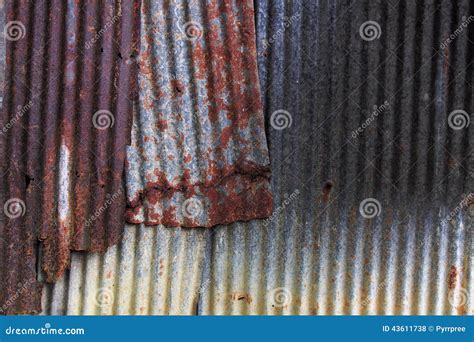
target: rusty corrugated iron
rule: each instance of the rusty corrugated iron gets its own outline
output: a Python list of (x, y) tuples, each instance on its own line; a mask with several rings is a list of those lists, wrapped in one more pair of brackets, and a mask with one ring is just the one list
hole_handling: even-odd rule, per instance
[(124, 224), (125, 192), (123, 181), (123, 168), (125, 157), (125, 146), (129, 144), (135, 79), (135, 59), (138, 52), (138, 13), (140, 2), (92, 1), (91, 2), (59, 1), (9, 1), (6, 5), (5, 36), (7, 34), (5, 87), (0, 136), (1, 164), (1, 179), (3, 218), (0, 230), (3, 242), (0, 246), (0, 308), (2, 313), (32, 313), (40, 311), (41, 284), (37, 281), (37, 264), (45, 274), (47, 281), (54, 281), (62, 276), (70, 262), (70, 250), (102, 252), (120, 240)]
[(127, 175), (128, 203), (127, 222), (149, 225), (163, 224), (167, 226), (208, 227), (215, 225), (268, 217), (272, 209), (272, 199), (269, 184), (270, 168), (257, 68), (253, 1), (249, 0), (166, 1), (144, 2), (141, 11), (141, 51), (139, 57), (139, 104), (134, 120), (131, 146), (128, 151)]
[[(5, 63), (5, 40), (3, 36), (3, 31), (0, 31), (0, 111), (1, 111), (3, 99), (3, 91), (4, 85), (5, 69), (4, 71)], [(5, 8), (4, 1), (0, 0), (0, 28), (3, 28), (5, 25)]]
[[(43, 313), (52, 314), (420, 314), (474, 315), (474, 209), (470, 194), (474, 192), (472, 125), (462, 128), (448, 121), (451, 111), (459, 109), (473, 115), (472, 74), (472, 23), (458, 34), (454, 33), (473, 11), (469, 1), (345, 1), (256, 0), (259, 69), (270, 148), (275, 212), (269, 220), (218, 226), (214, 230), (154, 228), (127, 226), (123, 242), (102, 256), (95, 254), (74, 256), (72, 271), (57, 284), (49, 286), (44, 293)], [(370, 202), (365, 211), (361, 203), (370, 196), (378, 200)]]

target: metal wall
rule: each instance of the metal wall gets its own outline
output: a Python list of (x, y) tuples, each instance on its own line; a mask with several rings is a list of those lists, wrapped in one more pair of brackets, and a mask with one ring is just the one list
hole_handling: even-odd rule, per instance
[[(470, 1), (312, 1), (256, 0), (255, 4), (260, 77), (270, 150), (274, 212), (270, 219), (220, 226), (210, 230), (128, 226), (122, 244), (109, 250), (104, 257), (94, 254), (74, 254), (71, 272), (57, 284), (49, 286), (43, 294), (43, 313), (50, 314), (435, 314), (474, 314), (473, 225), (473, 129), (467, 123), (473, 113), (472, 68), (473, 25), (456, 31), (473, 10)], [(462, 109), (461, 116), (454, 120), (451, 112)], [(453, 32), (461, 32), (448, 42)]]
[(0, 181), (2, 216), (0, 223), (0, 233), (3, 239), (0, 245), (0, 308), (2, 313), (32, 313), (40, 311), (41, 284), (37, 276), (41, 268), (47, 281), (56, 281), (69, 266), (71, 250), (105, 251), (108, 247), (120, 241), (125, 221), (125, 191), (123, 181), (123, 168), (125, 157), (125, 146), (129, 144), (132, 115), (131, 104), (134, 94), (134, 73), (138, 42), (138, 16), (139, 2), (95, 1), (91, 2), (61, 1), (18, 1), (6, 2), (6, 23), (3, 29), (6, 40), (6, 66), (3, 109), (0, 121)]

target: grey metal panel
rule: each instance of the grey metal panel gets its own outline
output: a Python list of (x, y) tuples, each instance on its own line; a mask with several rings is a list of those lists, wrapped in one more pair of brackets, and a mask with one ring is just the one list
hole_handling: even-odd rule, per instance
[[(263, 91), (272, 166), (272, 187), (276, 214), (269, 220), (220, 226), (212, 230), (167, 230), (162, 227), (140, 227), (137, 233), (149, 229), (157, 238), (161, 231), (174, 235), (151, 241), (126, 237), (120, 251), (130, 245), (139, 256), (143, 247), (165, 256), (165, 261), (179, 260), (176, 266), (184, 272), (181, 277), (167, 276), (167, 297), (174, 313), (227, 314), (474, 314), (473, 226), (474, 212), (472, 201), (474, 168), (472, 125), (456, 131), (448, 125), (448, 116), (454, 109), (462, 109), (473, 118), (472, 57), (473, 25), (464, 30), (444, 49), (439, 47), (473, 10), (469, 1), (326, 1), (257, 0), (257, 25), (260, 80)], [(369, 197), (377, 199), (381, 207), (379, 216), (364, 218), (359, 210), (360, 202)], [(370, 41), (361, 39), (360, 26), (371, 19), (380, 25), (381, 37)], [(273, 128), (270, 117), (279, 109), (290, 113), (293, 125), (281, 130)], [(187, 239), (201, 241), (196, 255), (191, 244), (189, 253), (200, 258), (198, 263), (191, 255), (168, 248)], [(116, 269), (127, 268), (138, 269), (145, 262), (123, 256), (117, 258)], [(58, 287), (46, 294), (44, 302), (54, 305), (64, 300), (66, 292)], [(354, 139), (351, 133), (362, 125), (386, 99), (389, 103)], [(91, 269), (101, 272), (107, 266), (90, 256), (84, 260)], [(83, 283), (95, 284), (97, 278), (86, 276), (73, 268), (72, 274)], [(76, 313), (82, 304), (71, 304), (69, 310), (45, 310), (54, 313)], [(157, 304), (149, 304), (148, 313), (168, 313)], [(140, 306), (133, 304), (123, 307), (128, 313), (135, 314)], [(74, 293), (76, 303), (86, 301), (88, 297)], [(136, 286), (122, 290), (129, 295), (138, 292)], [(155, 276), (143, 278), (161, 284), (162, 279)], [(151, 257), (144, 264), (156, 265), (156, 257)], [(64, 282), (65, 291), (77, 281)], [(265, 49), (266, 42), (275, 34), (275, 40)], [(199, 299), (196, 306), (184, 298)]]

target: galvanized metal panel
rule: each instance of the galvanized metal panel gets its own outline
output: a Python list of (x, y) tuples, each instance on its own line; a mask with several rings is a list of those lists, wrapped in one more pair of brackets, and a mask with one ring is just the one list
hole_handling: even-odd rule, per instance
[(202, 267), (205, 257), (205, 230), (171, 229), (157, 226), (153, 228), (142, 226), (128, 225), (125, 229), (123, 242), (117, 246), (113, 246), (103, 255), (96, 253), (73, 253), (71, 268), (66, 276), (54, 284), (48, 284), (43, 293), (43, 314), (70, 314), (74, 315), (113, 314), (123, 315), (127, 314), (142, 315), (194, 314), (197, 309), (199, 290), (201, 282)]
[(108, 1), (79, 3), (74, 1), (9, 1), (6, 6), (6, 23), (4, 32), (7, 37), (4, 103), (1, 120), (0, 154), (6, 157), (1, 160), (1, 181), (3, 218), (0, 232), (5, 241), (0, 247), (0, 305), (3, 313), (31, 313), (40, 311), (41, 284), (37, 280), (36, 264), (40, 265), (48, 282), (58, 279), (69, 265), (71, 250), (104, 251), (119, 240), (124, 226), (125, 192), (122, 178), (125, 155), (125, 145), (129, 144), (135, 66), (133, 62), (138, 44), (138, 15), (139, 2), (120, 2)]
[(252, 0), (171, 1), (143, 2), (141, 14), (141, 43), (139, 83), (140, 90), (139, 105), (134, 121), (132, 143), (128, 151), (127, 176), (128, 203), (127, 218), (129, 223), (162, 224), (169, 226), (209, 227), (214, 225), (268, 217), (273, 206), (269, 184), (269, 161), (257, 69), (254, 16)]
[[(459, 129), (449, 117), (454, 110), (463, 110), (471, 120), (473, 111), (472, 72), (472, 24), (448, 43), (448, 39), (472, 12), (470, 1), (311, 1), (257, 0), (256, 5), (260, 80), (263, 91), (271, 160), (275, 214), (267, 220), (221, 226), (211, 230), (168, 230), (160, 226), (139, 229), (140, 234), (175, 234), (151, 241), (142, 236), (137, 240), (127, 235), (117, 250), (125, 253), (112, 264), (94, 261), (95, 256), (85, 256), (87, 267), (93, 270), (90, 276), (74, 268), (69, 277), (44, 295), (45, 313), (61, 314), (99, 312), (97, 308), (86, 311), (80, 309), (102, 285), (94, 274), (113, 267), (113, 280), (122, 268), (141, 269), (147, 264), (156, 266), (156, 257), (133, 259), (129, 255), (144, 256), (143, 249), (163, 255), (165, 264), (178, 260), (173, 266), (186, 272), (177, 277), (170, 273), (163, 278), (146, 272), (143, 281), (138, 271), (131, 288), (111, 282), (127, 298), (138, 292), (148, 297), (146, 313), (211, 314), (474, 314), (473, 226), (474, 211), (470, 194), (474, 191), (473, 125)], [(150, 290), (138, 291), (147, 282), (167, 285), (164, 296), (173, 309), (164, 311), (162, 302), (154, 303)], [(192, 253), (193, 246), (180, 243), (200, 238), (199, 261), (167, 247), (177, 244)], [(79, 282), (95, 290), (84, 295), (70, 290)], [(139, 313), (141, 304), (129, 301), (124, 310), (131, 314)], [(107, 313), (123, 313), (115, 303), (116, 308)], [(196, 306), (185, 298), (198, 299)], [(370, 204), (360, 210), (361, 202)], [(378, 201), (363, 202), (368, 197)]]

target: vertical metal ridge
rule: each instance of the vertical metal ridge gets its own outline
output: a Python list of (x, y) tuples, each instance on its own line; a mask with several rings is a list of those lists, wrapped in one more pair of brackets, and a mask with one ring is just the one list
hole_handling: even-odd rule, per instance
[[(34, 2), (12, 1), (6, 4), (6, 21), (4, 32), (7, 43), (5, 98), (1, 119), (1, 154), (8, 157), (1, 161), (2, 190), (1, 203), (4, 218), (1, 231), (7, 243), (0, 245), (2, 265), (0, 303), (3, 313), (37, 313), (40, 309), (41, 281), (56, 281), (70, 265), (70, 250), (105, 251), (108, 246), (117, 242), (124, 225), (125, 196), (122, 179), (126, 145), (129, 141), (131, 115), (130, 104), (134, 96), (134, 52), (137, 47), (137, 10), (139, 2), (124, 4), (111, 2), (79, 4), (73, 1)], [(96, 215), (96, 211), (104, 212), (108, 219)], [(44, 272), (37, 278), (37, 271)]]

